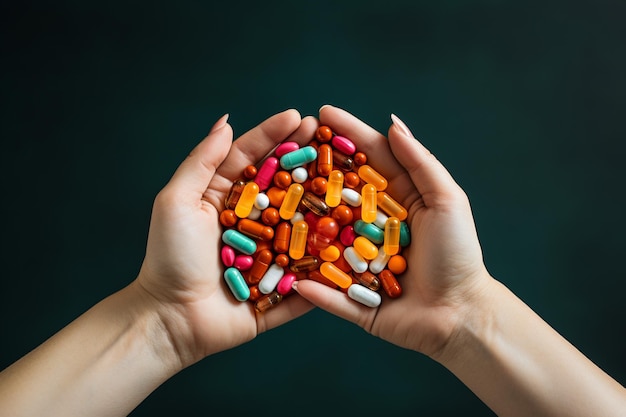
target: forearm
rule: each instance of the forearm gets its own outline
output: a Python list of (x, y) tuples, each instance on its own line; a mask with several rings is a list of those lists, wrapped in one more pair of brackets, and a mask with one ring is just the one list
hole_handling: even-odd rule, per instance
[(126, 415), (159, 385), (179, 370), (180, 366), (159, 315), (148, 295), (143, 295), (133, 284), (103, 300), (36, 349), (5, 370), (0, 375), (0, 415), (23, 416), (107, 416)]
[(626, 409), (626, 389), (601, 370), (561, 336), (504, 286), (495, 281), (482, 295), (478, 314), (473, 314), (463, 327), (459, 329), (450, 345), (438, 360), (461, 379), (479, 397), (500, 416), (603, 416), (623, 416)]

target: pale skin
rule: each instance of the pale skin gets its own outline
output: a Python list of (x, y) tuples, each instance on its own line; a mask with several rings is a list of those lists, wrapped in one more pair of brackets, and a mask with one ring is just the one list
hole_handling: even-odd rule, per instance
[[(106, 298), (29, 354), (0, 373), (0, 415), (25, 416), (125, 416), (170, 376), (212, 354), (245, 343), (259, 334), (303, 315), (316, 305), (363, 328), (367, 332), (402, 347), (423, 353), (447, 367), (495, 412), (503, 416), (623, 416), (626, 409), (626, 390), (565, 340), (486, 270), (467, 196), (433, 155), (414, 139), (407, 127), (395, 116), (387, 138), (340, 108), (324, 105), (317, 120), (290, 110), (273, 116), (232, 143), (233, 132), (225, 117), (217, 122), (207, 137), (193, 150), (155, 200), (145, 259), (137, 278), (125, 288)], [(408, 209), (412, 239), (408, 271), (400, 278), (404, 291), (400, 299), (384, 299), (380, 307), (372, 309), (350, 300), (345, 294), (313, 281), (299, 280), (295, 286), (298, 292), (264, 314), (256, 313), (251, 304), (236, 301), (222, 279), (218, 252), (221, 234), (217, 217), (227, 192), (244, 167), (261, 159), (277, 144), (287, 139), (307, 144), (320, 122), (356, 142), (358, 148), (367, 154), (371, 163), (389, 179), (389, 192)]]

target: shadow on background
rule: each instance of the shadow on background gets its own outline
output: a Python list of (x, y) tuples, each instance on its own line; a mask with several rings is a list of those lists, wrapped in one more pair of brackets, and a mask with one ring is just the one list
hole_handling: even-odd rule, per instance
[[(617, 1), (493, 2), (419, 2), (395, 1), (252, 2), (211, 5), (206, 2), (28, 2), (0, 7), (2, 18), (2, 191), (2, 331), (1, 366), (6, 367), (104, 297), (128, 284), (136, 275), (143, 257), (152, 201), (177, 166), (220, 116), (228, 111), (237, 136), (272, 114), (291, 107), (314, 116), (323, 103), (344, 107), (380, 131), (387, 132), (390, 112), (396, 112), (451, 171), (471, 199), (488, 269), (611, 376), (626, 384), (623, 335), (626, 319), (623, 307), (626, 218), (624, 150), (626, 97), (625, 4)], [(490, 411), (448, 371), (423, 356), (393, 346), (323, 312), (316, 311), (239, 347), (211, 357), (173, 377), (136, 409), (131, 415), (204, 415), (313, 416), (325, 412), (358, 415), (491, 415)]]

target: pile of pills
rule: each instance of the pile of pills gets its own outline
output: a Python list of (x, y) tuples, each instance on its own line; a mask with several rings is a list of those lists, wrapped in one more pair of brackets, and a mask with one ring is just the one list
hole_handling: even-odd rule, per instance
[(308, 146), (301, 147), (295, 142), (284, 142), (257, 166), (247, 166), (232, 186), (219, 219), (225, 230), (222, 235), (221, 259), (225, 267), (224, 278), (237, 301), (252, 301), (257, 311), (263, 312), (276, 305), (293, 292), (292, 285), (295, 280), (311, 279), (347, 293), (349, 297), (369, 307), (376, 307), (381, 304), (380, 288), (391, 298), (399, 297), (403, 290), (395, 277), (406, 270), (406, 260), (400, 253), (410, 242), (409, 226), (405, 223), (408, 211), (386, 192), (388, 180), (367, 163), (367, 156), (348, 138), (336, 135), (329, 126), (320, 126)]

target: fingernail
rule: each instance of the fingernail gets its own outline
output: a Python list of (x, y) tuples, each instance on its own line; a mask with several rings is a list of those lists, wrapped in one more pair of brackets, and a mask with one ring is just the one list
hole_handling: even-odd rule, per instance
[(294, 281), (292, 284), (292, 289), (297, 292), (298, 291), (297, 286), (298, 288), (298, 281)]
[(220, 129), (225, 126), (228, 120), (230, 114), (226, 113), (219, 119), (217, 121), (213, 126), (211, 129), (209, 133), (212, 133)]
[(318, 113), (322, 111), (322, 109), (324, 109), (326, 107), (332, 107), (328, 104), (323, 104), (325, 105), (322, 105), (318, 111)]
[(412, 138), (414, 138), (414, 136), (404, 122), (398, 118), (395, 114), (392, 113), (391, 116), (392, 123), (403, 133), (408, 136)]

